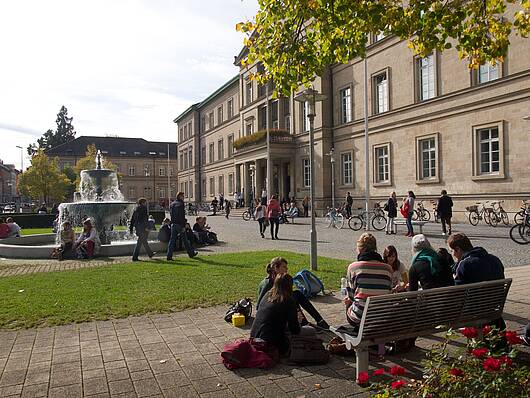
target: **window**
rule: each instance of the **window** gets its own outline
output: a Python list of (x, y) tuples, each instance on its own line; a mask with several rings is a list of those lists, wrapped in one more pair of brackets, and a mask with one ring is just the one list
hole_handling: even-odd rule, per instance
[(123, 155), (121, 156), (126, 155), (126, 152), (124, 151), (120, 151), (120, 155)]
[(353, 183), (352, 162), (352, 154), (353, 153), (350, 152), (341, 154), (342, 176), (342, 184), (345, 185), (350, 185)]
[(202, 146), (201, 149), (201, 164), (205, 165), (207, 161), (206, 152), (206, 146)]
[(174, 170), (172, 166), (170, 167), (169, 168), (169, 176), (174, 176)]
[(500, 159), (499, 130), (496, 126), (491, 128), (478, 129), (477, 133), (478, 137), (478, 147), (479, 169), (480, 174), (491, 174), (498, 173), (500, 169)]
[(183, 182), (183, 189), (184, 195), (187, 199), (188, 197), (188, 181), (184, 181), (186, 182)]
[(136, 187), (133, 186), (128, 188), (128, 199), (136, 199), (137, 194), (136, 193)]
[(245, 133), (247, 136), (252, 134), (253, 132), (253, 126), (252, 122), (246, 124)]
[(421, 101), (427, 100), (436, 97), (436, 82), (435, 59), (434, 55), (431, 54), (426, 57), (416, 59), (417, 74), (418, 92), (418, 100)]
[(187, 150), (183, 152), (184, 162), (184, 169), (188, 169), (189, 165), (188, 160), (189, 159), (188, 156), (188, 152)]
[(351, 97), (351, 88), (348, 87), (340, 91), (341, 111), (341, 123), (348, 123), (352, 121)]
[(188, 152), (188, 167), (193, 167), (193, 147), (190, 146)]
[(191, 199), (194, 195), (193, 192), (194, 192), (193, 185), (194, 185), (192, 180), (189, 180), (188, 183), (188, 195)]
[(192, 121), (188, 122), (188, 134), (190, 138), (193, 135), (192, 130), (192, 122), (190, 122)]
[(223, 194), (224, 196), (224, 175), (223, 177), (222, 175), (218, 177), (218, 186), (219, 194)]
[(131, 176), (135, 176), (135, 165), (129, 165), (128, 168), (128, 175)]
[(258, 130), (265, 130), (267, 126), (266, 124), (267, 122), (267, 107), (264, 105), (258, 108)]
[(231, 195), (234, 191), (234, 174), (228, 174), (228, 191)]
[(310, 160), (308, 159), (303, 159), (303, 186), (306, 187), (310, 187), (311, 181), (311, 180), (310, 173), (311, 175), (310, 166)]
[(218, 125), (222, 123), (223, 121), (223, 109), (222, 105), (220, 106), (219, 106), (217, 110), (218, 116)]
[(201, 182), (201, 186), (202, 196), (205, 197), (206, 197), (206, 178), (203, 178)]
[(418, 154), (418, 162), (419, 180), (430, 180), (437, 179), (437, 141), (436, 137), (426, 137), (424, 138), (420, 138), (417, 140)]
[(201, 128), (203, 132), (206, 130), (206, 120), (204, 114), (201, 118)]
[(144, 175), (145, 177), (149, 177), (151, 175), (150, 166), (149, 164), (144, 164)]
[(375, 177), (375, 182), (379, 184), (383, 184), (390, 183), (390, 144), (386, 144), (378, 147), (374, 147), (374, 157), (375, 165), (374, 169)]
[(234, 116), (233, 101), (233, 99), (229, 99), (227, 102), (227, 118), (230, 119)]
[(215, 128), (214, 127), (214, 113), (213, 111), (209, 113), (208, 117), (209, 129)]
[(285, 130), (287, 130), (290, 134), (291, 132), (291, 119), (290, 114), (286, 114), (284, 118)]
[(389, 105), (388, 78), (387, 71), (385, 71), (373, 77), (374, 91), (374, 113), (377, 114), (385, 112), (389, 110)]
[(179, 170), (183, 170), (184, 169), (183, 162), (184, 158), (183, 153), (183, 151), (179, 151)]
[(215, 181), (214, 177), (210, 177), (209, 183), (210, 187), (210, 195), (211, 197), (215, 196)]
[(183, 136), (184, 134), (184, 139), (185, 141), (188, 137), (188, 127), (186, 124), (184, 127), (184, 131)]
[(224, 140), (222, 139), (218, 141), (218, 160), (220, 160), (224, 159)]
[(213, 163), (214, 161), (214, 143), (210, 143), (209, 146), (209, 163)]
[(182, 126), (179, 130), (179, 142), (182, 142), (184, 139), (183, 131), (183, 127)]
[(278, 112), (278, 100), (277, 100), (270, 102), (271, 110), (270, 109), (271, 126), (272, 128), (277, 129), (279, 128), (279, 122), (278, 117), (279, 119)]
[(374, 42), (377, 42), (383, 39), (387, 36), (385, 33), (380, 31), (379, 33), (378, 31), (378, 33), (374, 35)]
[(250, 80), (246, 82), (245, 93), (245, 105), (249, 105), (252, 102), (253, 98), (253, 91), (252, 80), (251, 82)]
[(144, 196), (145, 198), (149, 198), (152, 199), (152, 192), (151, 187), (144, 187)]
[(495, 80), (499, 78), (499, 62), (494, 65), (490, 63), (487, 64), (481, 65), (480, 65), (478, 70), (477, 73), (478, 83), (480, 84), (488, 82)]
[[(159, 176), (162, 177), (166, 176), (166, 168), (164, 167), (159, 167)], [(164, 196), (166, 195), (162, 196), (162, 197), (166, 197)]]
[(234, 139), (234, 135), (232, 134), (233, 135), (229, 135), (227, 139), (228, 152), (228, 156), (230, 157), (233, 156), (233, 152), (234, 148), (233, 147)]
[(166, 198), (166, 188), (164, 187), (159, 187), (159, 198)]
[(309, 104), (306, 100), (305, 102), (301, 104), (302, 110), (302, 120), (303, 132), (308, 132), (310, 127), (310, 123), (308, 113), (309, 115)]

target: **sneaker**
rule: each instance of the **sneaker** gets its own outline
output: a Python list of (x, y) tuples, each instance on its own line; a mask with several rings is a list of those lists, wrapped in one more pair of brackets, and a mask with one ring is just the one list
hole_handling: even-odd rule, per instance
[(191, 256), (188, 257), (193, 258), (195, 257), (199, 254), (196, 250)]
[(261, 237), (264, 238), (265, 238), (265, 236), (262, 232), (261, 234)]
[(328, 323), (323, 319), (321, 319), (321, 320), (317, 322), (316, 327), (317, 329), (328, 330), (329, 330), (330, 327)]
[(152, 256), (154, 256), (158, 253), (156, 252), (152, 252), (151, 255), (148, 256), (150, 259), (154, 257)]
[(166, 258), (166, 261), (173, 261), (173, 258), (168, 258), (170, 257)]

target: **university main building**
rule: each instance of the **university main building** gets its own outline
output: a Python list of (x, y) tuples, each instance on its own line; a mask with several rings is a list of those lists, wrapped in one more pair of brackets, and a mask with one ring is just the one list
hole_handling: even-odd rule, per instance
[[(328, 98), (316, 105), (315, 134), (316, 207), (322, 209), (331, 204), (333, 185), (337, 201), (342, 201), (348, 191), (360, 202), (365, 194), (364, 95), (368, 96), (370, 194), (374, 201), (384, 200), (394, 190), (400, 198), (410, 189), (420, 198), (433, 199), (444, 189), (454, 198), (456, 211), (475, 201), (505, 199), (505, 208), (516, 209), (521, 198), (530, 198), (530, 40), (512, 36), (509, 51), (503, 63), (483, 65), (477, 70), (469, 71), (466, 60), (460, 60), (453, 49), (423, 58), (414, 56), (406, 43), (393, 36), (374, 36), (367, 49), (368, 93), (363, 92), (364, 68), (362, 59), (354, 59), (348, 64), (330, 66), (314, 83), (314, 88)], [(294, 100), (295, 92), (288, 98), (272, 99), (272, 92), (248, 77), (261, 66), (243, 67), (240, 62), (247, 55), (244, 50), (234, 59), (240, 73), (201, 102), (193, 105), (173, 120), (178, 126), (178, 185), (190, 201), (205, 202), (222, 193), (227, 197), (238, 191), (247, 199), (253, 190), (259, 195), (266, 185), (267, 167), (267, 145), (264, 135), (269, 117), (271, 168), (271, 191), (282, 197), (295, 197), (299, 201), (309, 193), (310, 176), (307, 106)], [(334, 176), (330, 153), (334, 160)]]

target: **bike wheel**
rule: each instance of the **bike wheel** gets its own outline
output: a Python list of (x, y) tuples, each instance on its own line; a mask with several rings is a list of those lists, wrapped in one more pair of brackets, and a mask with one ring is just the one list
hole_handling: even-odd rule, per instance
[(333, 219), (330, 214), (331, 213), (329, 213), (325, 215), (326, 225), (327, 223), (327, 228), (330, 228), (333, 224)]
[(515, 224), (510, 230), (510, 237), (515, 243), (523, 245), (526, 244), (530, 243), (530, 225), (526, 224)]
[(441, 222), (440, 221), (440, 219), (437, 211), (435, 209), (434, 211), (434, 221), (437, 223)]
[(249, 211), (247, 210), (243, 212), (242, 216), (243, 220), (248, 221), (251, 219), (251, 216)]
[(476, 226), (478, 225), (480, 218), (480, 217), (478, 213), (479, 212), (473, 211), (469, 213), (468, 218), (471, 225)]
[(414, 210), (413, 213), (412, 220), (417, 221), (420, 217), (419, 212), (416, 210)]
[(495, 227), (497, 226), (500, 221), (500, 218), (498, 214), (493, 212), (492, 211), (489, 215), (489, 222), (490, 226)]
[(348, 224), (349, 228), (355, 231), (356, 231), (360, 230), (363, 226), (364, 223), (361, 217), (357, 216), (353, 216), (348, 220)]
[(371, 224), (374, 229), (380, 231), (384, 229), (386, 225), (386, 221), (387, 221), (385, 217), (378, 215), (380, 216), (375, 216), (372, 220)]
[(334, 227), (338, 229), (342, 229), (344, 225), (344, 216), (341, 214), (337, 214), (336, 218), (335, 219)]
[(514, 223), (517, 224), (523, 224), (525, 219), (525, 213), (523, 210), (519, 210), (514, 216)]
[(424, 221), (429, 221), (431, 217), (431, 215), (429, 211), (425, 209), (424, 209), (421, 214), (421, 220)]
[(510, 223), (508, 215), (504, 210), (501, 210), (500, 213), (500, 217), (502, 221), (505, 225), (510, 225)]

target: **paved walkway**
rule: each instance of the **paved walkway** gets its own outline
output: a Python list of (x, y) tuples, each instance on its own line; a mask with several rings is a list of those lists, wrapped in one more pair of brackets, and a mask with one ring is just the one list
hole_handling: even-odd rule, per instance
[[(190, 310), (176, 313), (144, 316), (100, 322), (93, 322), (56, 327), (15, 331), (0, 331), (0, 397), (180, 397), (334, 397), (364, 397), (369, 395), (355, 384), (355, 358), (334, 356), (326, 366), (294, 367), (282, 364), (270, 370), (248, 369), (233, 372), (226, 370), (219, 360), (219, 353), (224, 344), (237, 338), (248, 336), (248, 330), (235, 328), (223, 321), (225, 306)], [(521, 329), (530, 317), (530, 298), (527, 293), (530, 282), (530, 267), (515, 267), (507, 270), (507, 275), (514, 279), (505, 309), (505, 316), (510, 328)], [(387, 366), (396, 363), (417, 375), (419, 361), (425, 353), (424, 349), (436, 340), (422, 338), (418, 340), (418, 348), (402, 357), (387, 356), (384, 360), (372, 358), (372, 366)], [(330, 323), (341, 324), (345, 321), (340, 297), (326, 296), (315, 300), (316, 305)]]

